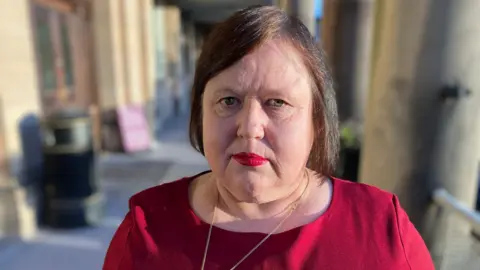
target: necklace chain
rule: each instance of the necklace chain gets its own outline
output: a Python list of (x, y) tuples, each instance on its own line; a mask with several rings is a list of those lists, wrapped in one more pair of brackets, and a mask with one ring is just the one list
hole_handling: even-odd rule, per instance
[[(277, 231), (292, 214), (296, 210), (306, 191), (309, 184), (310, 180), (308, 172), (307, 173), (307, 183), (302, 193), (297, 200), (296, 200), (286, 208), (289, 208), (288, 213), (277, 225), (271, 232), (267, 235), (255, 246), (230, 269), (231, 270), (235, 269), (257, 249), (272, 235)], [(202, 262), (201, 270), (204, 270), (205, 265), (211, 237), (213, 226), (215, 221), (217, 206), (218, 208), (218, 199), (213, 212), (212, 222), (210, 224), (209, 230), (206, 243), (204, 254)]]

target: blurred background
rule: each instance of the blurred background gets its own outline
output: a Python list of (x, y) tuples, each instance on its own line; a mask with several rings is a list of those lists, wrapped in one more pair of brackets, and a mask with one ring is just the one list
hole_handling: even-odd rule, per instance
[(237, 10), (255, 4), (276, 5), (302, 20), (325, 52), (335, 78), (339, 110), (342, 148), (336, 176), (353, 181), (367, 183), (395, 193), (427, 243), (438, 269), (480, 269), (480, 202), (479, 197), (480, 119), (480, 0), (148, 0), (0, 0), (0, 270), (71, 270), (100, 269), (111, 237), (128, 210), (128, 198), (140, 190), (208, 169), (205, 159), (189, 146), (188, 129), (191, 84), (202, 43), (214, 25)]

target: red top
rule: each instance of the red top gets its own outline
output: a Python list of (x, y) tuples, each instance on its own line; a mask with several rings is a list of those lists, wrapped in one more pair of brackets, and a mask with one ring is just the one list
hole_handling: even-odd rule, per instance
[[(433, 270), (434, 266), (425, 244), (401, 207), (396, 196), (367, 185), (333, 179), (333, 195), (331, 205), (323, 215), (310, 224), (285, 232), (273, 235), (243, 262), (237, 269), (293, 269), (354, 270), (358, 269), (373, 270), (396, 269)], [(189, 204), (188, 193), (189, 184), (195, 177), (191, 177), (145, 190), (133, 196), (130, 200), (130, 210), (114, 236), (105, 259), (103, 270), (143, 270), (176, 269), (181, 270), (200, 269), (206, 241), (209, 225), (196, 216)], [(214, 227), (212, 233), (205, 269), (229, 269), (256, 245), (266, 235), (259, 233), (241, 233), (228, 231)]]

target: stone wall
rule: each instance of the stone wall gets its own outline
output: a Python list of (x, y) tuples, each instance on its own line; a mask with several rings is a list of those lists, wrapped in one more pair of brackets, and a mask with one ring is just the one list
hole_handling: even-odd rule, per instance
[(21, 148), (18, 133), (18, 122), (26, 114), (32, 112), (37, 113), (40, 111), (36, 67), (36, 63), (33, 44), (33, 36), (31, 31), (29, 5), (29, 1), (25, 0), (19, 0), (15, 1), (0, 1), (0, 38), (4, 41), (0, 45), (0, 157), (3, 169), (9, 168), (5, 164), (10, 160), (14, 160), (19, 155)]
[(3, 41), (0, 46), (0, 164), (0, 235), (10, 235), (31, 236), (35, 230), (33, 220), (33, 212), (26, 202), (25, 191), (12, 185), (15, 181), (8, 174), (16, 173), (11, 168), (18, 167), (21, 148), (18, 125), (23, 116), (31, 112), (36, 113), (40, 111), (36, 69), (36, 62), (33, 44), (33, 36), (31, 31), (30, 8), (28, 0), (18, 0), (14, 1), (0, 1), (0, 37)]

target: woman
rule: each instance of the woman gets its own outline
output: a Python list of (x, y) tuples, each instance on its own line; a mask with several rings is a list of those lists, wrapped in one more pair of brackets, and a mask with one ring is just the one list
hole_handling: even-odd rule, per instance
[(433, 269), (432, 262), (424, 243), (393, 195), (372, 187), (331, 178), (337, 159), (339, 141), (336, 106), (332, 81), (320, 52), (305, 26), (274, 7), (252, 7), (239, 12), (215, 28), (205, 43), (199, 59), (193, 86), (190, 137), (193, 146), (205, 156), (212, 170), (167, 184), (151, 188), (132, 197), (130, 201), (130, 211), (114, 236), (105, 260), (104, 270), (159, 269), (421, 269)]

